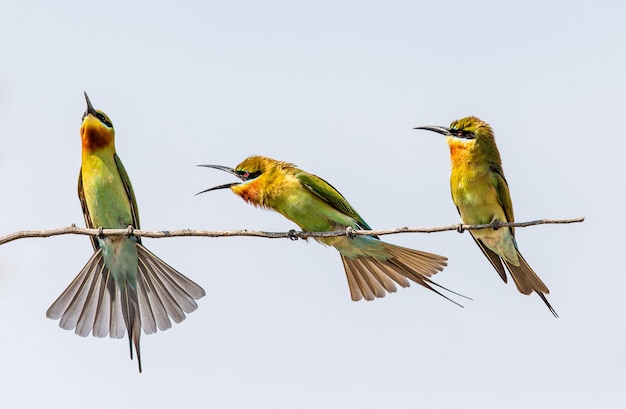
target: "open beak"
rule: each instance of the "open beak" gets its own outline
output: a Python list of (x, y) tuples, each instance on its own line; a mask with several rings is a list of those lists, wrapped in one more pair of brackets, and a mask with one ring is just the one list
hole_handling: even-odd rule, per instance
[(419, 126), (421, 127), (416, 127), (412, 129), (420, 129), (427, 130), (439, 133), (446, 136), (450, 136), (451, 134), (449, 128), (441, 126)]
[[(213, 168), (224, 171), (238, 177), (243, 180), (241, 176), (233, 169), (225, 166), (208, 164), (206, 165), (199, 165), (197, 166)], [(224, 189), (234, 186), (238, 185), (242, 182), (233, 182), (235, 183), (230, 183), (213, 187), (202, 191), (195, 194), (198, 195), (207, 192), (215, 190)]]

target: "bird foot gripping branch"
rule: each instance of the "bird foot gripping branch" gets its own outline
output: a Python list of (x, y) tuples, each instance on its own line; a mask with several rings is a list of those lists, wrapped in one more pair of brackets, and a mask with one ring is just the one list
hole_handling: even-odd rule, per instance
[(295, 229), (290, 229), (287, 233), (288, 238), (293, 241), (297, 241), (299, 238), (297, 233)]

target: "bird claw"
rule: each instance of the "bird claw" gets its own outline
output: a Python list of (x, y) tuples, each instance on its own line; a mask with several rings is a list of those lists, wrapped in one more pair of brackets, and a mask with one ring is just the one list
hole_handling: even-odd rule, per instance
[(347, 228), (346, 226), (346, 235), (349, 239), (353, 239), (357, 236), (354, 233), (354, 229), (352, 227), (348, 226)]
[(498, 221), (497, 220), (493, 220), (491, 223), (491, 228), (492, 226), (493, 230), (497, 230), (501, 227), (501, 223)]
[(130, 224), (127, 228), (127, 236), (130, 237), (132, 236), (134, 231), (134, 227), (131, 225)]
[(103, 227), (99, 226), (101, 227), (98, 227), (98, 238), (103, 239), (105, 238), (103, 231)]
[(462, 223), (461, 223), (459, 224), (458, 224), (456, 229), (458, 233), (464, 233), (465, 229)]
[(297, 241), (298, 239), (298, 235), (297, 237), (296, 230), (294, 229), (292, 229), (287, 232), (287, 234), (288, 238), (293, 241)]

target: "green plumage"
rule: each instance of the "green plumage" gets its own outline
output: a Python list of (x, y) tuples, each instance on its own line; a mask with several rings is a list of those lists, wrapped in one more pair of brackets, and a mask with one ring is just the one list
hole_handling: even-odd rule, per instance
[[(450, 186), (453, 201), (464, 223), (473, 225), (480, 224), (489, 224), (493, 222), (514, 222), (513, 207), (500, 156), (491, 127), (486, 123), (475, 117), (468, 117), (452, 122), (449, 128), (437, 126), (420, 127), (415, 129), (425, 129), (445, 135), (450, 149), (451, 167)], [(552, 313), (558, 316), (544, 295), (549, 293), (549, 289), (536, 274), (521, 255), (517, 246), (514, 228), (507, 228), (471, 230), (470, 233), (478, 246), (496, 270), (504, 282), (508, 282), (505, 267), (511, 275), (519, 291), (524, 294), (537, 293)]]
[[(80, 273), (47, 311), (48, 318), (60, 319), (60, 326), (65, 329), (74, 329), (79, 336), (93, 335), (99, 337), (122, 338), (127, 331), (131, 348), (135, 347), (140, 373), (142, 369), (139, 342), (142, 328), (148, 334), (171, 327), (170, 318), (177, 322), (183, 321), (186, 314), (198, 308), (195, 300), (205, 295), (203, 289), (162, 261), (143, 246), (139, 237), (113, 236), (109, 237), (91, 237), (94, 253)], [(87, 228), (140, 228), (137, 204), (129, 177), (115, 151), (113, 126), (109, 118), (102, 112), (94, 110), (87, 96), (87, 109), (81, 126), (82, 150), (82, 160), (78, 183), (78, 194)]]
[[(314, 232), (343, 230), (350, 227), (356, 230), (371, 229), (366, 222), (337, 190), (322, 178), (306, 172), (289, 163), (260, 156), (250, 156), (234, 169), (218, 165), (203, 165), (226, 171), (239, 177), (242, 182), (218, 186), (205, 191), (228, 188), (251, 204), (276, 211), (295, 223), (303, 230)], [(321, 238), (314, 239), (337, 249), (341, 254), (352, 298), (355, 302), (361, 299), (371, 300), (384, 296), (389, 292), (396, 292), (396, 284), (407, 288), (410, 280), (440, 294), (433, 286), (444, 288), (429, 279), (447, 265), (445, 257), (438, 255), (410, 249), (383, 242), (376, 237), (359, 235), (351, 239), (345, 236)]]

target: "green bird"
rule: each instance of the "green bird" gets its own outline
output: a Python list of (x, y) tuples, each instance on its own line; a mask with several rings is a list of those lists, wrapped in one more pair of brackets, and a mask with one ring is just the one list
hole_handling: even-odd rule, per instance
[[(319, 232), (344, 230), (348, 227), (357, 230), (372, 230), (365, 221), (339, 192), (323, 179), (298, 168), (293, 164), (260, 156), (250, 156), (234, 169), (219, 165), (200, 165), (225, 171), (238, 177), (242, 181), (214, 187), (203, 191), (198, 194), (214, 190), (228, 188), (252, 205), (276, 211), (295, 223), (304, 231)], [(384, 242), (373, 236), (359, 236), (352, 238), (342, 236), (336, 237), (314, 238), (319, 242), (337, 249), (340, 253), (346, 274), (352, 300), (357, 301), (363, 299), (370, 301), (396, 291), (396, 284), (406, 288), (410, 285), (409, 280), (421, 285), (454, 302), (432, 287), (435, 286), (459, 295), (433, 282), (430, 278), (447, 266), (447, 258), (439, 255), (397, 246)]]
[[(69, 330), (75, 329), (76, 335), (87, 336), (90, 332), (97, 337), (122, 338), (127, 330), (130, 347), (130, 355), (133, 359), (133, 344), (136, 351), (139, 372), (142, 372), (139, 338), (142, 328), (146, 335), (171, 328), (170, 318), (178, 323), (185, 319), (185, 314), (194, 311), (197, 307), (196, 300), (204, 296), (205, 292), (201, 287), (158, 258), (143, 246), (139, 237), (133, 236), (91, 237), (94, 253), (78, 275), (47, 311), (47, 317), (60, 320), (59, 327)], [(114, 142), (115, 132), (110, 119), (104, 112), (94, 109), (86, 93), (87, 109), (83, 116), (80, 131), (82, 143), (82, 159), (78, 182), (78, 193), (87, 228), (140, 228), (138, 209), (130, 179), (116, 151)]]
[[(496, 222), (514, 222), (513, 208), (508, 185), (503, 170), (500, 154), (496, 145), (493, 131), (489, 125), (476, 117), (471, 116), (454, 121), (449, 127), (435, 126), (424, 126), (415, 128), (436, 132), (446, 136), (450, 151), (451, 165), (450, 183), (452, 199), (464, 223), (472, 225), (485, 224)], [(506, 267), (520, 292), (527, 295), (536, 292), (556, 318), (558, 315), (545, 296), (550, 291), (521, 255), (516, 241), (514, 227), (503, 227), (496, 229), (490, 228), (470, 231), (472, 237), (505, 283), (507, 282)]]

